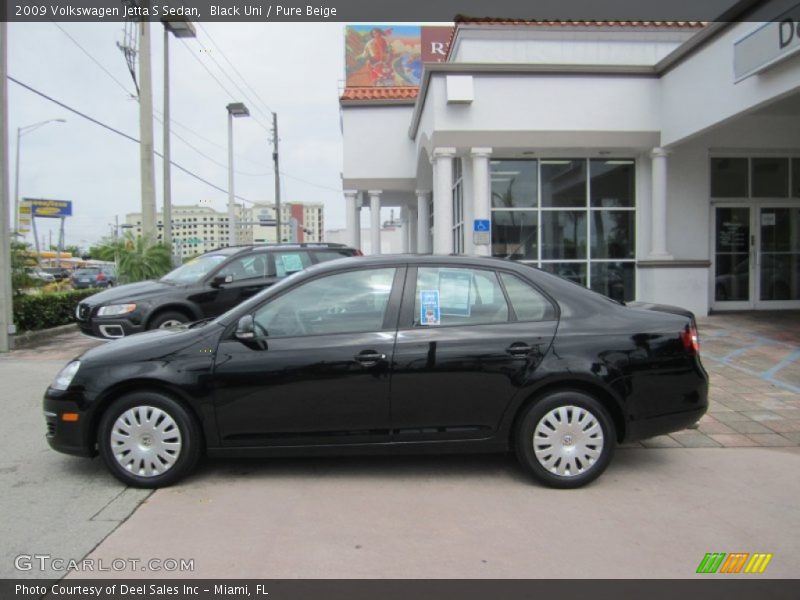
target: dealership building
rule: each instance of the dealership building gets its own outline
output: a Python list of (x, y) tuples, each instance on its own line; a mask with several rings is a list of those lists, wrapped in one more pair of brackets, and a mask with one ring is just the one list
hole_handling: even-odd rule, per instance
[(345, 87), (340, 99), (344, 150), (343, 182), (349, 244), (361, 246), (361, 212), (370, 212), (370, 247), (381, 248), (381, 207), (398, 207), (406, 230), (402, 249), (417, 253), (491, 255), (523, 261), (571, 279), (613, 298), (683, 305), (703, 316), (711, 310), (800, 308), (800, 45), (799, 14), (768, 22), (544, 22), (462, 18), (455, 23), (443, 62), (425, 63), (418, 86)]

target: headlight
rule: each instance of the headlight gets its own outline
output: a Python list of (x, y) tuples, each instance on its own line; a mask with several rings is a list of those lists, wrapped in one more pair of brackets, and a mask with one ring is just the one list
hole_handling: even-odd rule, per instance
[(99, 309), (96, 316), (116, 316), (126, 314), (132, 312), (136, 309), (137, 304), (121, 304), (119, 305), (114, 305), (104, 306)]
[(62, 391), (67, 390), (77, 372), (78, 372), (80, 365), (80, 361), (73, 361), (69, 363), (60, 371), (51, 385), (51, 388)]

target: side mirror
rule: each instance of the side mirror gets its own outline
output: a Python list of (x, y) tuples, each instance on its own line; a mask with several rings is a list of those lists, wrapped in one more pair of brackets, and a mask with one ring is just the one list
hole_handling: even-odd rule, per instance
[(254, 320), (252, 315), (244, 315), (239, 319), (235, 332), (235, 337), (241, 341), (250, 341), (254, 340), (256, 336)]
[(215, 288), (219, 288), (222, 284), (229, 283), (234, 279), (231, 275), (225, 276), (220, 275), (213, 278), (210, 283), (211, 287)]

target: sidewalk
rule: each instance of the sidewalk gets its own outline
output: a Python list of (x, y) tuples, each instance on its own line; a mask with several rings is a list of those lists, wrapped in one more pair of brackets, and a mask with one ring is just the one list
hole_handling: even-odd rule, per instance
[(800, 446), (800, 312), (796, 311), (725, 313), (699, 319), (698, 325), (701, 344), (701, 358), (711, 378), (709, 413), (700, 420), (699, 428), (650, 439), (630, 446), (659, 447), (691, 447)]

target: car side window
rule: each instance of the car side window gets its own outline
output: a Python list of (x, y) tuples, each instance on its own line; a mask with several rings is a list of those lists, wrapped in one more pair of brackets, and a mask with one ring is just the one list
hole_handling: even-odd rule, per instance
[(414, 325), (423, 327), (457, 325), (473, 325), (508, 322), (509, 317), (509, 309), (495, 272), (490, 270), (464, 268), (418, 267), (415, 297), (415, 312)]
[(238, 257), (234, 259), (223, 267), (216, 275), (217, 277), (221, 276), (232, 282), (249, 279), (264, 278), (267, 276), (267, 258), (266, 253), (260, 252)]
[(543, 321), (555, 319), (555, 310), (551, 302), (538, 291), (514, 275), (501, 272), (500, 276), (504, 285), (515, 314), (518, 321)]
[(257, 309), (254, 315), (257, 330), (269, 337), (285, 337), (378, 331), (382, 329), (396, 270), (395, 268), (381, 268), (346, 272), (325, 276), (305, 283)]
[(270, 267), (270, 276), (282, 278), (305, 269), (311, 266), (311, 260), (307, 251), (282, 251), (280, 252), (272, 252), (271, 256), (274, 262)]

